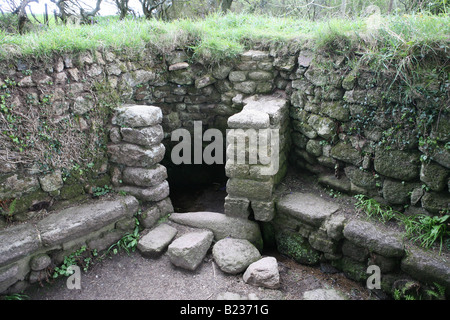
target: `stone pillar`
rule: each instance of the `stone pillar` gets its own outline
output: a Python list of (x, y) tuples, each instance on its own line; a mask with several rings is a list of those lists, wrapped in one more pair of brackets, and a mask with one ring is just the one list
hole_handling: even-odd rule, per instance
[(162, 112), (159, 107), (142, 105), (124, 105), (116, 110), (116, 114), (112, 118), (112, 127), (110, 131), (110, 138), (111, 142), (108, 146), (108, 151), (112, 165), (112, 182), (116, 191), (133, 195), (144, 204), (144, 212), (140, 215), (140, 220), (144, 227), (148, 228), (152, 226), (162, 217), (174, 211), (169, 196), (169, 186), (167, 180), (167, 169), (160, 164), (165, 154), (165, 148), (162, 142), (164, 135), (161, 124), (162, 120)]
[(225, 168), (228, 177), (227, 188), (228, 195), (225, 200), (225, 215), (246, 218), (253, 212), (255, 220), (262, 221), (270, 221), (274, 217), (275, 211), (273, 193), (275, 185), (279, 183), (286, 173), (287, 167), (287, 156), (290, 143), (289, 138), (289, 127), (288, 106), (285, 97), (281, 93), (268, 96), (252, 96), (244, 100), (245, 105), (242, 111), (232, 116), (228, 120), (227, 145), (227, 160)]

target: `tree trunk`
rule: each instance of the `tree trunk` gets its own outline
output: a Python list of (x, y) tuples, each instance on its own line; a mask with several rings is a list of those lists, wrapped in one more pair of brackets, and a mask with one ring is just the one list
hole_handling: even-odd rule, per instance
[(233, 0), (222, 0), (221, 6), (222, 12), (226, 13), (226, 12), (230, 10)]

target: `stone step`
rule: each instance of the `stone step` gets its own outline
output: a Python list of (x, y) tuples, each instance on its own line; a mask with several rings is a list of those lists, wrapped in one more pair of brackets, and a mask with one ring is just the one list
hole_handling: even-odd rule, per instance
[(316, 195), (306, 193), (294, 192), (284, 196), (277, 203), (277, 209), (279, 213), (288, 214), (298, 219), (303, 222), (313, 226), (320, 227), (324, 221), (334, 213), (340, 209), (340, 206), (332, 202), (326, 200)]
[(173, 241), (169, 246), (167, 252), (170, 260), (175, 266), (194, 271), (200, 265), (209, 249), (213, 240), (214, 236), (212, 232), (208, 230), (202, 230), (195, 232), (190, 232), (181, 236)]
[(188, 212), (186, 213), (173, 213), (169, 218), (172, 222), (196, 228), (212, 230), (214, 236), (214, 240), (217, 241), (229, 237), (239, 239), (245, 239), (249, 241), (259, 249), (257, 250), (262, 250), (263, 241), (258, 223), (245, 219), (226, 216), (225, 214), (214, 212)]
[(157, 257), (163, 253), (178, 233), (177, 229), (167, 224), (161, 224), (150, 230), (147, 234), (146, 234), (140, 238), (137, 245), (137, 249), (141, 252), (142, 255), (150, 257)]

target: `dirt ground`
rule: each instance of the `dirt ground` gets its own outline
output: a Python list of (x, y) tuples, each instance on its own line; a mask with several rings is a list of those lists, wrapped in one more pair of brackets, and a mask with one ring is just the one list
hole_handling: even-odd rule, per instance
[[(334, 288), (341, 292), (350, 300), (364, 300), (377, 299), (361, 284), (348, 279), (342, 274), (328, 265), (312, 267), (302, 265), (276, 252), (264, 252), (263, 256), (275, 256), (279, 263), (281, 286), (278, 290), (259, 288), (246, 284), (242, 279), (242, 274), (238, 275), (224, 274), (213, 261), (211, 251), (207, 254), (202, 265), (194, 272), (175, 267), (165, 254), (155, 259), (143, 257), (137, 251), (129, 254), (123, 252), (100, 259), (95, 260), (88, 270), (81, 273), (81, 289), (68, 289), (66, 277), (50, 281), (50, 283), (36, 284), (24, 293), (32, 300), (216, 300), (219, 294), (226, 292), (238, 293), (242, 298), (254, 297), (273, 300), (298, 300), (302, 298), (305, 291), (321, 288), (325, 289)], [(172, 201), (177, 212), (190, 211), (214, 211), (223, 212), (223, 202), (226, 195), (224, 185), (215, 184), (203, 190), (193, 189), (183, 193), (173, 192)], [(347, 197), (336, 197), (336, 193), (330, 195), (330, 191), (308, 183), (308, 179), (301, 179), (295, 175), (284, 181), (280, 187), (281, 192), (295, 191), (312, 191), (350, 208), (350, 203)], [(189, 227), (175, 225), (179, 231), (177, 237), (189, 231)], [(165, 223), (173, 224), (169, 221)]]

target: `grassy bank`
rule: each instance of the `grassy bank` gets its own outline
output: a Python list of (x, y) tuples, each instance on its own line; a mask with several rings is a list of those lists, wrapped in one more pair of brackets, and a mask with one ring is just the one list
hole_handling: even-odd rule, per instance
[(56, 53), (106, 48), (120, 49), (125, 48), (135, 49), (147, 45), (162, 53), (169, 51), (176, 47), (189, 47), (198, 56), (214, 62), (233, 57), (240, 53), (248, 46), (257, 42), (282, 44), (297, 39), (314, 41), (317, 47), (322, 49), (337, 39), (346, 39), (354, 47), (362, 45), (363, 49), (378, 50), (388, 55), (405, 55), (415, 47), (425, 47), (436, 48), (449, 46), (450, 24), (450, 16), (417, 15), (389, 16), (374, 21), (378, 29), (373, 28), (374, 22), (370, 18), (353, 20), (335, 19), (315, 22), (290, 18), (280, 18), (239, 14), (220, 15), (216, 14), (201, 20), (179, 20), (168, 22), (149, 20), (128, 19), (120, 21), (115, 17), (101, 17), (96, 25), (54, 25), (21, 35), (13, 35), (0, 31), (0, 60), (22, 56), (44, 57)]

